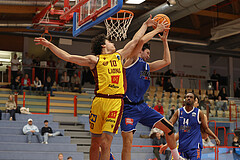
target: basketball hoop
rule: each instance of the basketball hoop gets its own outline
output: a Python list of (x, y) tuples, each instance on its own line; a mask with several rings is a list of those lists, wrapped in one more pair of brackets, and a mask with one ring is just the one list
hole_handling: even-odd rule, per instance
[[(52, 41), (52, 37), (48, 30), (48, 28), (49, 27), (45, 26), (45, 30), (43, 34), (42, 33), (41, 37), (44, 38), (46, 37), (43, 35), (48, 34), (50, 37), (49, 41), (51, 42)], [(42, 48), (45, 52), (47, 48), (48, 47), (43, 46), (42, 45)]]
[(127, 31), (133, 18), (134, 14), (133, 12), (125, 10), (120, 10), (114, 17), (110, 17), (104, 21), (107, 31), (107, 36), (112, 40), (114, 37), (117, 42), (118, 38), (121, 42), (122, 38), (123, 40), (127, 38)]

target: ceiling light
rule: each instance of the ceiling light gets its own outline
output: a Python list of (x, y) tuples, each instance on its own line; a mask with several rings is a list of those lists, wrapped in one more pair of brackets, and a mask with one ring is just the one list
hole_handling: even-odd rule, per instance
[(129, 4), (140, 4), (146, 0), (126, 0), (125, 4), (126, 3)]
[(170, 6), (172, 6), (176, 4), (176, 1), (174, 0), (167, 0), (167, 4)]
[(0, 62), (10, 62), (10, 59), (2, 59), (1, 57)]

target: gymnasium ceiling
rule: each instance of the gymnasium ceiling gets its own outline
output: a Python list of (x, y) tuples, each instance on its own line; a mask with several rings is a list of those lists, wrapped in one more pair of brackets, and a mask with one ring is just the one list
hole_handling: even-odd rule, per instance
[[(163, 6), (166, 5), (166, 0), (147, 0), (139, 5), (129, 5), (124, 2), (123, 9), (131, 10), (135, 15), (135, 16), (129, 29), (128, 37), (131, 37), (136, 30), (140, 27), (140, 23), (152, 12), (155, 17), (154, 13), (159, 13), (160, 10), (171, 18), (171, 28), (169, 36), (170, 46), (171, 50), (178, 50), (188, 52), (208, 54), (230, 55), (240, 57), (240, 34), (236, 33), (233, 35), (226, 34), (223, 38), (213, 41), (210, 40), (211, 36), (211, 29), (236, 20), (240, 18), (240, 0), (176, 0), (177, 5), (179, 1), (180, 6), (175, 6), (174, 12), (168, 9), (164, 9)], [(31, 26), (32, 20), (36, 14), (37, 11), (41, 11), (49, 2), (48, 0), (0, 0), (0, 34), (18, 35), (27, 36), (34, 36), (39, 35), (45, 31), (30, 30), (25, 27)], [(103, 23), (102, 23), (92, 28), (83, 33), (75, 39), (78, 40), (84, 39), (89, 39), (98, 34), (106, 32)], [(70, 30), (69, 32), (64, 34), (55, 33), (51, 33), (54, 37), (65, 36), (67, 39), (72, 37)], [(194, 7), (195, 6), (201, 9), (196, 12), (187, 6), (190, 1)], [(60, 0), (56, 5), (58, 10), (63, 6), (63, 0)], [(199, 5), (197, 4), (204, 1), (208, 2), (213, 1), (217, 2), (213, 4), (207, 4)], [(157, 7), (163, 7), (156, 11), (154, 11)]]

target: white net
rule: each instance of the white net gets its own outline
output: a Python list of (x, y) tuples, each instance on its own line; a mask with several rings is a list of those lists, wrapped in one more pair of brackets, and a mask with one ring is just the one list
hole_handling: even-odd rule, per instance
[(114, 39), (117, 41), (120, 40), (120, 41), (126, 39), (127, 37), (127, 31), (130, 25), (134, 15), (132, 12), (124, 10), (120, 10), (115, 16), (116, 17), (110, 17), (104, 21), (107, 31), (107, 35), (111, 40)]

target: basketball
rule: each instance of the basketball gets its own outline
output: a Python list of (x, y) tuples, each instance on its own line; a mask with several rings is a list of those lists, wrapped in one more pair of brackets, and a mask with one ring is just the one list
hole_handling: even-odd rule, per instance
[[(170, 22), (171, 24), (170, 19), (167, 15), (163, 14), (158, 14), (153, 18), (155, 22), (160, 23), (162, 23), (165, 19), (168, 24), (166, 27), (169, 28), (170, 26)], [(156, 27), (157, 26), (153, 26), (154, 30)]]

